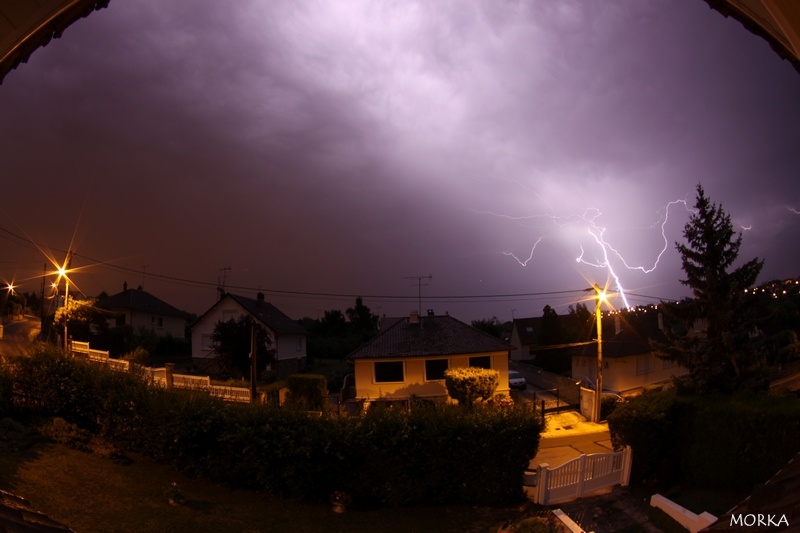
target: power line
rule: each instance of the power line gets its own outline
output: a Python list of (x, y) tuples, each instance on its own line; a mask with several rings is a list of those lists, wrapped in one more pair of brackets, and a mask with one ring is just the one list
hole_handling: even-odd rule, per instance
[[(252, 292), (257, 291), (277, 295), (300, 298), (341, 299), (367, 298), (376, 300), (399, 301), (419, 300), (419, 296), (343, 293), (330, 293), (286, 290), (282, 289), (264, 289), (260, 287), (252, 287), (232, 285), (227, 288)], [(574, 290), (480, 295), (453, 295), (425, 296), (429, 299), (440, 302), (495, 302), (513, 300), (533, 299), (546, 296), (567, 295), (576, 295), (585, 292), (585, 289)], [(192, 285), (201, 287), (216, 288), (218, 283), (196, 280), (180, 277), (148, 272), (147, 277), (161, 280), (166, 282)], [(122, 272), (143, 275), (142, 270), (122, 266), (94, 258), (72, 251), (72, 257), (82, 259), (94, 265), (107, 267)], [(19, 235), (4, 228), (0, 227), (1, 231), (19, 240), (33, 245), (40, 248), (38, 244), (28, 237)], [(67, 253), (67, 251), (54, 248), (56, 252)], [(425, 276), (420, 279), (430, 278)]]

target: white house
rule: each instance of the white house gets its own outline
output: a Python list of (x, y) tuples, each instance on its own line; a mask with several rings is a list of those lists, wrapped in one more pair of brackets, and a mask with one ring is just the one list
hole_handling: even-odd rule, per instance
[(209, 361), (215, 357), (211, 344), (212, 335), (217, 324), (249, 315), (266, 330), (271, 343), (271, 347), (275, 352), (275, 362), (279, 370), (295, 371), (301, 369), (306, 357), (306, 337), (305, 330), (300, 324), (283, 313), (273, 305), (265, 301), (263, 293), (258, 293), (255, 299), (227, 293), (196, 321), (191, 330), (192, 358), (198, 362)]
[(115, 316), (109, 320), (113, 322), (112, 326), (130, 326), (135, 332), (144, 331), (152, 332), (161, 337), (171, 336), (178, 339), (184, 339), (187, 313), (181, 311), (140, 288), (129, 290), (125, 282), (122, 292), (99, 299), (97, 303), (97, 307), (111, 312)]

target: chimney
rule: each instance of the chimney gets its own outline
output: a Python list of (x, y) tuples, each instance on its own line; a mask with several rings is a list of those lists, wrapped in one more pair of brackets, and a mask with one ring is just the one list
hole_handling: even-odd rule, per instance
[(265, 296), (263, 292), (258, 292), (257, 295), (257, 304), (259, 307), (263, 306), (265, 300)]
[(420, 322), (419, 312), (417, 310), (413, 310), (410, 314), (409, 323), (412, 324), (419, 324)]

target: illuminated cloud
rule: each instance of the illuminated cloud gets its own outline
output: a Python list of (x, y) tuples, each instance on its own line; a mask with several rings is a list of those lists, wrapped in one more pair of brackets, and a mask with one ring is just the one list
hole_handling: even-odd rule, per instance
[[(226, 283), (242, 292), (266, 290), (271, 300), (292, 316), (317, 316), (320, 310), (350, 305), (346, 298), (283, 297), (271, 289), (316, 293), (414, 296), (417, 290), (405, 277), (432, 273), (428, 295), (508, 294), (585, 288), (605, 282), (610, 270), (582, 264), (606, 261), (631, 293), (670, 298), (685, 294), (674, 246), (688, 217), (683, 200), (691, 207), (697, 182), (747, 230), (742, 253), (766, 258), (765, 279), (797, 275), (800, 254), (783, 244), (798, 231), (800, 144), (800, 76), (762, 41), (699, 2), (670, 5), (631, 0), (609, 3), (567, 2), (412, 1), (274, 2), (115, 3), (73, 26), (6, 78), (0, 89), (0, 142), (9, 197), (24, 199), (5, 207), (4, 227), (22, 227), (34, 240), (65, 249), (80, 216), (80, 253), (128, 268), (97, 271), (80, 283), (90, 295), (141, 283), (175, 306), (201, 312), (213, 302), (221, 267), (231, 266)], [(538, 315), (547, 302), (565, 308), (571, 301), (498, 301), (436, 304), (463, 319)], [(9, 270), (41, 268), (35, 249), (9, 242)], [(365, 302), (387, 314), (405, 314), (416, 302), (369, 299)], [(618, 252), (606, 257), (596, 241), (601, 228), (604, 242)], [(189, 281), (170, 282), (157, 274)]]

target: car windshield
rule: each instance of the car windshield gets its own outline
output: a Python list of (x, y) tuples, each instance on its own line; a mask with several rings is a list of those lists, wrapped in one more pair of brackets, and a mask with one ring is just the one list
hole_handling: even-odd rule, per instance
[(514, 371), (510, 371), (509, 373), (509, 377), (512, 378), (517, 379), (522, 377), (522, 375), (518, 372)]

